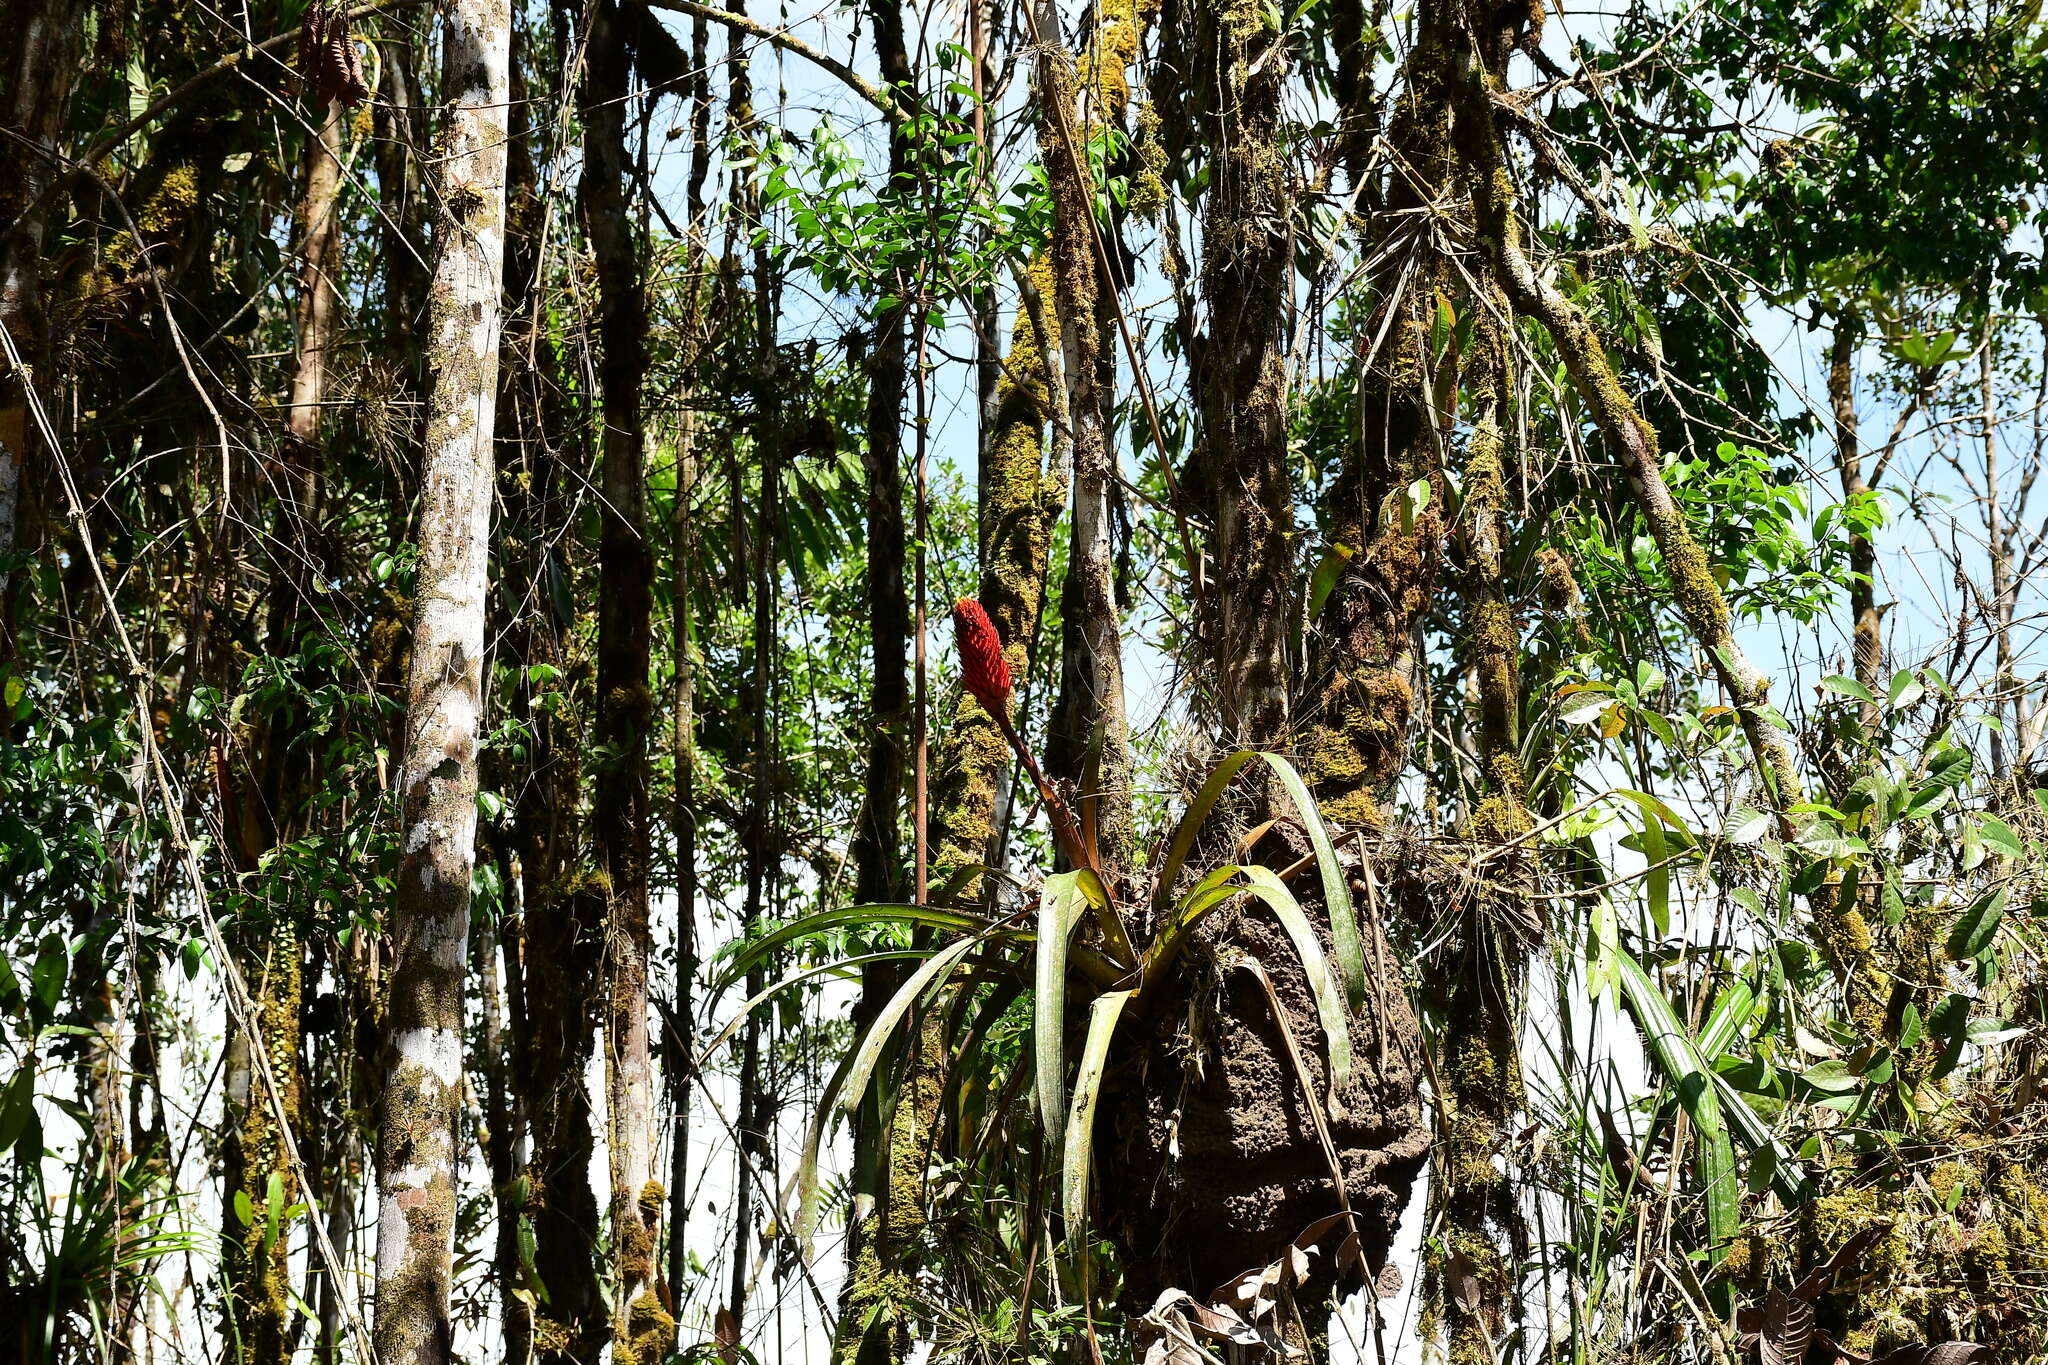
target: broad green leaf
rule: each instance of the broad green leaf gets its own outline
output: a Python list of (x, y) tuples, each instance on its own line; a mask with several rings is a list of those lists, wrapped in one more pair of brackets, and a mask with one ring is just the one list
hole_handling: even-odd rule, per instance
[(1823, 679), (1819, 685), (1823, 689), (1839, 695), (1874, 704), (1878, 699), (1865, 685), (1853, 678), (1839, 675), (1835, 675)]
[(1077, 871), (1047, 877), (1038, 910), (1038, 930), (1035, 948), (1033, 1045), (1039, 1113), (1046, 1133), (1052, 1133), (1065, 1115), (1064, 1084), (1064, 1017), (1066, 998), (1066, 967), (1069, 939), (1089, 904)]
[(1978, 833), (1982, 841), (2004, 857), (2018, 859), (2024, 852), (2024, 843), (2007, 823), (1995, 816), (1985, 815), (1979, 819)]
[(1837, 1094), (1857, 1091), (1862, 1086), (1862, 1078), (1843, 1061), (1831, 1059), (1815, 1063), (1801, 1073), (1801, 1079), (1812, 1088), (1826, 1093)]
[(1106, 992), (1092, 1002), (1088, 1030), (1076, 1075), (1073, 1101), (1066, 1119), (1061, 1177), (1064, 1216), (1068, 1238), (1075, 1238), (1085, 1226), (1089, 1180), (1093, 1160), (1092, 1133), (1104, 1074), (1114, 1030), (1136, 989)]
[(1924, 694), (1925, 688), (1912, 670), (1900, 670), (1895, 675), (1889, 687), (1886, 700), (1889, 707), (1896, 710), (1910, 706)]
[(1952, 959), (1963, 960), (1977, 957), (1992, 943), (2004, 914), (2007, 896), (2006, 888), (2000, 887), (1977, 900), (1958, 917), (1947, 938), (1947, 952)]
[(1764, 838), (1772, 829), (1772, 818), (1770, 813), (1743, 806), (1732, 813), (1725, 832), (1728, 842), (1740, 845), (1752, 844)]

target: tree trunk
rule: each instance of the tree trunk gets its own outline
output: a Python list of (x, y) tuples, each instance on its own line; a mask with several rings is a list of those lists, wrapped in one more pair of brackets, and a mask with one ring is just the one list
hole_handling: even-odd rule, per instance
[[(1319, 617), (1322, 665), (1310, 673), (1319, 689), (1312, 704), (1304, 766), (1326, 819), (1377, 826), (1383, 819), (1381, 804), (1407, 763), (1410, 730), (1420, 703), (1415, 639), (1418, 622), (1434, 597), (1447, 533), (1441, 433), (1447, 423), (1436, 410), (1437, 365), (1454, 366), (1454, 358), (1432, 356), (1428, 341), (1448, 268), (1424, 242), (1416, 242), (1406, 283), (1391, 294), (1384, 313), (1363, 329), (1356, 356), (1360, 426), (1319, 509), (1324, 538), (1344, 561)], [(1439, 25), (1421, 21), (1387, 137), (1403, 170), (1391, 177), (1379, 233), (1389, 238), (1449, 187), (1452, 171), (1446, 91), (1438, 71), (1445, 38)]]
[(505, 632), (508, 651), (526, 673), (510, 700), (513, 713), (529, 730), (529, 777), (518, 784), (514, 819), (521, 883), (522, 961), (506, 966), (525, 1003), (512, 1017), (514, 1090), (531, 1142), (520, 1180), (520, 1218), (530, 1230), (532, 1263), (506, 1291), (506, 1359), (564, 1365), (596, 1357), (611, 1334), (598, 1277), (599, 1211), (590, 1176), (595, 1143), (584, 1075), (595, 1045), (595, 1009), (602, 966), (603, 902), (577, 863), (584, 738), (575, 727), (567, 643), (577, 595), (568, 550), (571, 500), (582, 479), (563, 466), (570, 417), (559, 385), (559, 355), (538, 313), (539, 250), (546, 219), (525, 126), (524, 71), (514, 66), (513, 134), (508, 149), (506, 297), (513, 312), (501, 345), (501, 419), (498, 436), (507, 553), (522, 570)]
[(340, 100), (329, 101), (316, 133), (308, 139), (305, 156), (305, 189), (299, 215), (300, 256), (299, 297), (295, 314), (296, 354), (287, 425), (289, 440), (304, 451), (317, 446), (337, 303), (335, 273), (339, 266), (340, 218), (337, 209), (344, 109)]
[[(1866, 498), (1870, 491), (1864, 475), (1854, 384), (1853, 360), (1861, 326), (1854, 314), (1846, 312), (1837, 319), (1830, 350), (1828, 390), (1835, 423), (1838, 477), (1845, 504)], [(1856, 680), (1875, 695), (1882, 693), (1883, 656), (1880, 614), (1875, 604), (1875, 556), (1873, 542), (1858, 529), (1850, 530), (1848, 552), (1850, 576), (1847, 585), (1852, 633), (1853, 670)], [(1861, 718), (1866, 730), (1874, 730), (1880, 717), (1876, 702), (1861, 706)]]
[[(893, 300), (878, 305), (867, 367), (869, 379), (864, 460), (866, 475), (866, 582), (871, 630), (870, 738), (865, 785), (853, 848), (856, 904), (895, 903), (905, 898), (899, 817), (912, 709), (904, 659), (910, 631), (901, 435), (908, 370), (908, 319), (911, 297), (923, 283), (899, 270), (892, 283)], [(857, 1213), (848, 1226), (847, 1263), (834, 1359), (880, 1363), (899, 1358), (907, 1343), (905, 1322), (885, 1276), (901, 1252), (886, 1235), (889, 1198), (895, 1183), (882, 1176), (893, 1162), (878, 1095), (870, 1094), (856, 1113), (852, 1137)], [(867, 0), (881, 78), (893, 88), (906, 91), (912, 78), (900, 4), (893, 0)], [(899, 963), (864, 966), (860, 993), (851, 1015), (856, 1037), (865, 1032), (904, 977)], [(910, 193), (912, 143), (904, 125), (890, 125), (891, 194), (900, 200)]]
[(378, 1173), (380, 1195), (374, 1343), (386, 1365), (447, 1365), (452, 1348), (449, 1294), (457, 1185), (455, 1125), (461, 1097), (463, 997), (476, 826), (477, 761), (501, 319), (510, 19), (504, 0), (445, 0), (443, 93), (452, 103), (437, 172), (441, 219), (431, 298), (428, 400), (415, 616), (401, 766), (403, 853), (390, 923), (394, 952)]
[[(78, 69), (85, 7), (74, 0), (5, 0), (0, 5), (0, 28), (17, 48), (0, 69), (0, 123), (10, 134), (0, 138), (0, 227), (0, 321), (24, 360), (34, 366), (45, 354), (48, 330), (40, 299), (44, 244), (58, 163), (53, 157), (68, 113), (72, 81)], [(3, 562), (15, 552), (19, 536), (25, 462), (30, 448), (29, 377), (9, 365), (0, 375), (0, 660), (12, 653), (11, 572)]]
[(645, 18), (643, 10), (624, 11), (615, 0), (600, 0), (592, 12), (583, 85), (584, 161), (578, 197), (599, 283), (600, 385), (603, 417), (598, 670), (599, 720), (591, 837), (605, 888), (606, 1082), (613, 1265), (614, 1360), (652, 1363), (666, 1356), (674, 1324), (653, 1293), (655, 1237), (666, 1193), (653, 1176), (653, 1081), (648, 1016), (649, 916), (648, 733), (653, 711), (650, 684), (652, 556), (647, 534), (640, 392), (646, 369), (646, 310), (635, 235), (626, 204), (625, 110), (630, 91), (629, 22)]
[[(1083, 726), (1080, 812), (1084, 841), (1092, 846), (1112, 886), (1136, 864), (1136, 837), (1131, 810), (1133, 759), (1124, 694), (1120, 619), (1116, 590), (1111, 500), (1118, 488), (1115, 451), (1110, 446), (1099, 377), (1100, 339), (1096, 318), (1102, 252), (1096, 234), (1094, 185), (1082, 151), (1087, 135), (1080, 113), (1075, 69), (1064, 47), (1058, 5), (1040, 0), (1032, 20), (1039, 52), (1033, 88), (1040, 105), (1040, 145), (1054, 209), (1050, 253), (1053, 303), (1074, 453), (1071, 581), (1074, 591), (1062, 610), (1078, 624), (1074, 697)], [(1135, 50), (1135, 27), (1127, 39)]]
[(1282, 335), (1293, 277), (1292, 174), (1280, 141), (1288, 65), (1282, 39), (1211, 6), (1192, 5), (1190, 98), (1211, 129), (1201, 277), (1207, 325), (1191, 356), (1202, 421), (1198, 453), (1207, 505), (1187, 510), (1209, 523), (1217, 571), (1197, 601), (1197, 628), (1212, 668), (1215, 719), (1226, 749), (1274, 746), (1286, 737), (1289, 717), (1289, 639), (1295, 617), (1294, 508), (1288, 469), (1288, 376)]
[[(693, 989), (699, 965), (695, 913), (699, 894), (695, 647), (693, 625), (698, 549), (694, 499), (698, 480), (697, 419), (693, 392), (685, 390), (677, 433), (672, 555), (673, 760), (675, 779), (676, 894), (677, 898), (676, 993), (665, 1075), (670, 1090), (672, 1132), (667, 1277), (671, 1306), (682, 1304), (690, 1271), (686, 1233), (695, 1036)], [(708, 64), (708, 22), (700, 15), (693, 22), (691, 53), (691, 157), (689, 169), (685, 309), (679, 332), (694, 364), (700, 342), (708, 256), (703, 244), (704, 184), (710, 161), (709, 131), (711, 107)]]

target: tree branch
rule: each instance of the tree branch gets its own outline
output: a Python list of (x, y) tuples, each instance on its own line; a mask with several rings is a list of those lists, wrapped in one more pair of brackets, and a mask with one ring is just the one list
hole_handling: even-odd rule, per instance
[(901, 99), (892, 92), (865, 79), (849, 65), (813, 47), (785, 30), (767, 27), (742, 14), (693, 0), (641, 0), (651, 7), (669, 10), (721, 24), (807, 60), (837, 78), (856, 94), (875, 107), (893, 124), (907, 121), (909, 114)]

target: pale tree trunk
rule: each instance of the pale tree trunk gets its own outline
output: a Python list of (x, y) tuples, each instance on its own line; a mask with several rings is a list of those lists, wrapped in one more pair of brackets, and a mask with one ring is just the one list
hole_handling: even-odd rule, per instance
[(627, 16), (615, 0), (601, 0), (592, 13), (583, 86), (584, 164), (578, 195), (599, 285), (600, 383), (603, 415), (598, 676), (600, 767), (594, 789), (592, 837), (606, 886), (606, 1081), (613, 1266), (614, 1361), (658, 1361), (666, 1355), (674, 1323), (649, 1289), (654, 1280), (654, 1239), (666, 1191), (653, 1178), (653, 1080), (648, 1022), (649, 906), (648, 753), (652, 565), (645, 514), (644, 447), (639, 391), (646, 367), (645, 306), (635, 236), (626, 205), (625, 103), (630, 93)]
[(375, 1348), (385, 1365), (445, 1365), (452, 1351), (449, 1294), (456, 1187), (456, 1123), (461, 1095), (463, 992), (476, 828), (477, 763), (501, 316), (510, 23), (505, 0), (445, 0), (443, 90), (452, 103), (436, 173), (441, 213), (430, 308), (427, 411), (415, 617), (401, 768), (403, 854), (389, 927), (395, 954), (387, 1021), (390, 1042), (379, 1148)]

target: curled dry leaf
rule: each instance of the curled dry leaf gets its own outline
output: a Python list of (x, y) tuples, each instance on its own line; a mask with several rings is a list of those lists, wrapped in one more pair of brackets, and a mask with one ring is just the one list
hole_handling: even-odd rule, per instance
[(1758, 1341), (1761, 1365), (1799, 1365), (1804, 1360), (1813, 1338), (1816, 1314), (1815, 1306), (1805, 1299), (1793, 1297), (1774, 1287), (1768, 1296)]
[(1899, 1348), (1873, 1360), (1870, 1365), (1974, 1365), (1990, 1359), (1991, 1351), (1987, 1345), (1962, 1341), (1947, 1341), (1931, 1344), (1918, 1344)]
[(349, 15), (344, 5), (330, 5), (324, 0), (311, 0), (304, 12), (300, 31), (299, 68), (303, 87), (314, 107), (321, 108), (336, 100), (351, 108), (368, 95), (358, 53), (350, 33)]

